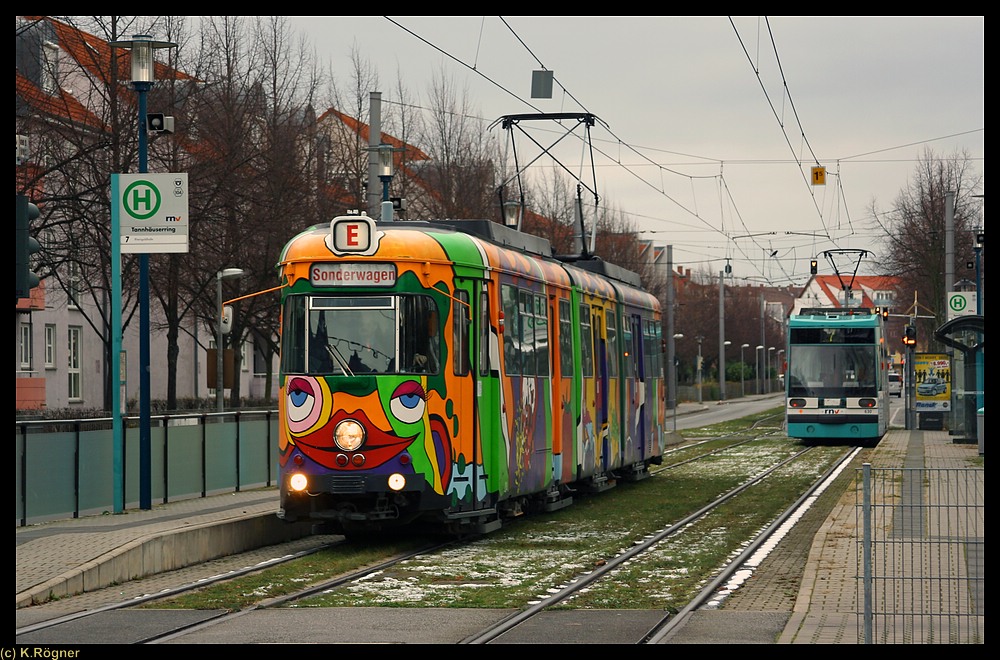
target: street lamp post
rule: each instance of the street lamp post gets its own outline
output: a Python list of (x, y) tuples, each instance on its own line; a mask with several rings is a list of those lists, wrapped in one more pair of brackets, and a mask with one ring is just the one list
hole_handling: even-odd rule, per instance
[(762, 345), (757, 345), (755, 350), (756, 362), (755, 372), (757, 384), (756, 391), (758, 395), (762, 393), (762, 383), (760, 366), (761, 364), (761, 355), (763, 352), (765, 347)]
[[(673, 431), (676, 432), (677, 428), (677, 407), (678, 401), (677, 386), (678, 388), (677, 381), (676, 356), (674, 358), (675, 364), (671, 365), (672, 367), (671, 371), (673, 375), (672, 382), (674, 392), (673, 409)], [(681, 333), (677, 333), (673, 335), (673, 340), (683, 339), (684, 335)]]
[(765, 369), (765, 373), (767, 385), (766, 389), (767, 393), (771, 393), (771, 385), (772, 385), (770, 376), (771, 354), (776, 348), (772, 346), (767, 348), (767, 356)]
[(749, 347), (749, 343), (745, 343), (741, 345), (741, 358), (740, 362), (741, 384), (741, 396), (745, 398), (745, 374), (744, 349)]
[(382, 183), (383, 190), (381, 206), (381, 221), (387, 223), (392, 221), (392, 203), (389, 196), (389, 189), (390, 183), (393, 177), (393, 149), (391, 145), (387, 144), (380, 144), (377, 149), (379, 160), (379, 178)]
[(726, 377), (725, 370), (726, 354), (725, 347), (730, 346), (732, 342), (728, 340), (724, 340), (722, 344), (723, 350), (719, 358), (719, 373), (720, 397), (720, 401), (724, 401), (726, 398)]
[(238, 268), (228, 268), (217, 272), (217, 310), (218, 314), (217, 321), (216, 372), (216, 389), (217, 411), (221, 413), (224, 409), (224, 369), (223, 354), (224, 336), (228, 331), (223, 322), (225, 313), (223, 302), (223, 280), (229, 278), (237, 278), (242, 276), (244, 271)]
[[(139, 253), (139, 296), (140, 344), (139, 377), (140, 385), (139, 491), (140, 509), (151, 510), (150, 382), (149, 266), (149, 253)], [(138, 143), (138, 169), (140, 174), (148, 172), (148, 139), (146, 119), (147, 112), (146, 95), (155, 81), (155, 50), (176, 47), (176, 42), (154, 41), (150, 35), (133, 35), (131, 40), (115, 41), (108, 42), (109, 46), (131, 50), (131, 84), (137, 95)], [(118, 478), (119, 450), (123, 456), (123, 429), (121, 425), (119, 406), (115, 406), (115, 418), (117, 425), (113, 432), (115, 439), (115, 511), (120, 512), (119, 505), (124, 509), (124, 488), (118, 485), (125, 477)], [(120, 312), (112, 331), (119, 345), (113, 347), (113, 378), (120, 378), (120, 347), (121, 321)], [(112, 306), (120, 309), (120, 264), (113, 264), (113, 295)], [(120, 247), (115, 247), (112, 262), (120, 259)], [(112, 235), (112, 244), (118, 241), (118, 235)], [(117, 392), (121, 386), (119, 382), (113, 389)]]
[[(778, 371), (778, 375), (781, 376), (782, 371), (781, 370), (781, 366), (783, 362), (782, 356), (785, 352), (785, 349), (779, 349), (776, 354), (776, 370)], [(784, 383), (782, 379), (782, 385)]]
[(696, 340), (698, 345), (697, 364), (697, 399), (699, 404), (703, 403), (702, 386), (702, 354), (701, 347), (703, 339), (703, 335), (697, 335)]

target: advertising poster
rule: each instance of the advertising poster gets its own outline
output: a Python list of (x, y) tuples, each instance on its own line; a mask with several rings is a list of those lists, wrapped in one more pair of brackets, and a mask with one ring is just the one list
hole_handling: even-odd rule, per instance
[(916, 394), (916, 411), (920, 412), (941, 411), (949, 411), (951, 399), (951, 362), (948, 354), (926, 353), (916, 353), (914, 357), (914, 374)]

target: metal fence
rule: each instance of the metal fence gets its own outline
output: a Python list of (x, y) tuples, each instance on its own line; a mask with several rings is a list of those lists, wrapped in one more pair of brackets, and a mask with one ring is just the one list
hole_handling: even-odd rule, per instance
[(984, 644), (984, 469), (873, 468), (867, 463), (859, 469), (862, 486), (855, 507), (857, 529), (862, 533), (857, 545), (858, 625), (859, 644)]
[[(152, 504), (156, 504), (275, 485), (277, 477), (277, 411), (236, 411), (232, 412), (153, 416), (150, 420), (149, 437), (150, 460), (148, 478), (140, 464), (140, 418), (125, 418), (122, 448), (115, 447), (112, 418), (47, 421), (17, 421), (15, 429), (16, 526), (140, 508), (140, 488), (148, 486)], [(120, 479), (124, 502), (114, 503), (116, 479)], [(147, 477), (149, 484), (139, 483)]]

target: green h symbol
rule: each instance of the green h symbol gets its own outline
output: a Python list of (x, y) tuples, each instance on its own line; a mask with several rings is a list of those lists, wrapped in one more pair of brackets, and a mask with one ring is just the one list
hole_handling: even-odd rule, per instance
[(134, 210), (138, 211), (141, 203), (147, 211), (152, 209), (152, 196), (151, 189), (147, 186), (141, 191), (137, 188), (133, 188), (132, 193), (132, 201), (131, 206)]

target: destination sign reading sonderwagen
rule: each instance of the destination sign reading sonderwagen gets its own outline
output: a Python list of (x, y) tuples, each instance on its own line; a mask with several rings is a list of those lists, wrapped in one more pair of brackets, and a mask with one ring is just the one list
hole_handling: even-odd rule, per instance
[(310, 280), (313, 285), (318, 287), (374, 286), (393, 286), (396, 282), (396, 270), (394, 264), (362, 263), (317, 263), (310, 268)]

